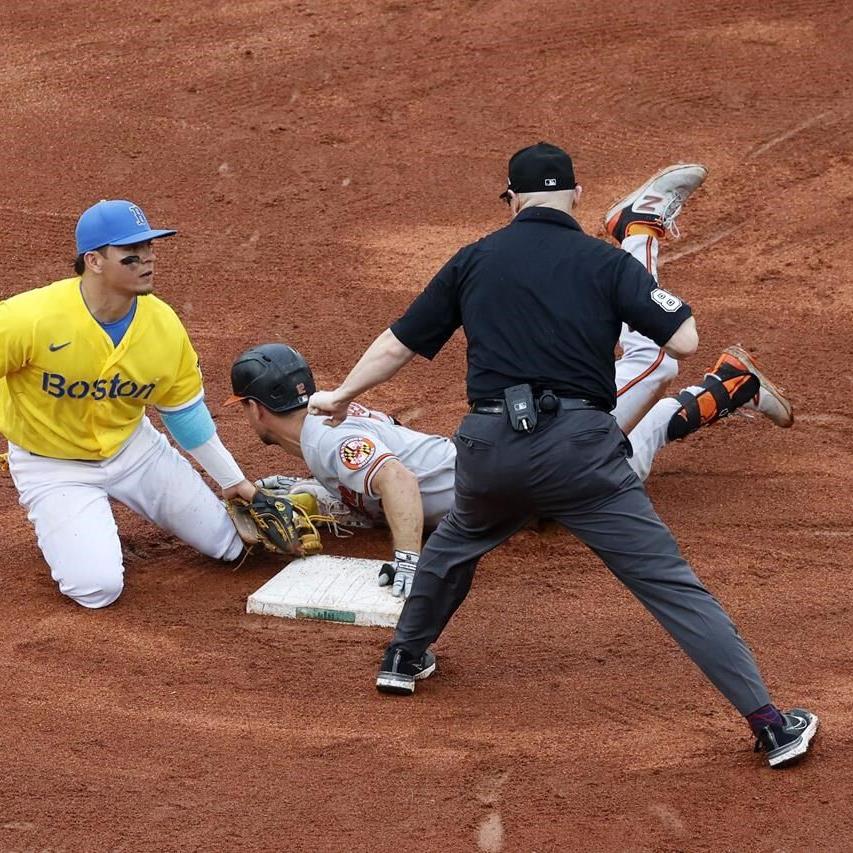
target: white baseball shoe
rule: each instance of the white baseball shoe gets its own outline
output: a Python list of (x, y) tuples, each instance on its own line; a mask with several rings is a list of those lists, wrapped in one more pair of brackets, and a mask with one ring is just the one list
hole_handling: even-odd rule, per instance
[(743, 405), (743, 409), (756, 411), (770, 419), (776, 425), (785, 428), (791, 427), (794, 422), (793, 407), (784, 395), (785, 391), (768, 379), (753, 357), (742, 346), (734, 345), (724, 350), (718, 365), (724, 362), (734, 368), (752, 373), (758, 380), (760, 386), (757, 395)]
[(667, 232), (676, 239), (680, 236), (676, 220), (686, 200), (704, 181), (708, 173), (707, 167), (699, 164), (676, 164), (659, 171), (640, 187), (613, 205), (603, 217), (607, 232), (620, 243), (630, 234), (630, 225), (641, 224), (658, 232), (658, 237), (663, 238)]

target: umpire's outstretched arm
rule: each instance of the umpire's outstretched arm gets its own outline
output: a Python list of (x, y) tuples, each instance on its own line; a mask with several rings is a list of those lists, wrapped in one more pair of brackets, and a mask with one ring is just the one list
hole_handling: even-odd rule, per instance
[(413, 358), (416, 353), (401, 343), (390, 329), (386, 329), (374, 341), (365, 352), (340, 386), (335, 391), (317, 391), (310, 398), (308, 408), (309, 414), (317, 415), (328, 414), (331, 423), (337, 425), (346, 418), (348, 404), (366, 391), (388, 380)]

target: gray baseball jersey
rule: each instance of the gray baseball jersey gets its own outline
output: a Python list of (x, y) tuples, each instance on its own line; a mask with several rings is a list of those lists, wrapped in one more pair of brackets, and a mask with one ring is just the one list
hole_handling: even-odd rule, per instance
[(418, 432), (397, 424), (386, 414), (351, 403), (348, 416), (339, 426), (331, 427), (325, 423), (325, 416), (306, 415), (300, 438), (303, 456), (313, 475), (331, 494), (339, 494), (345, 503), (375, 519), (383, 518), (381, 501), (372, 488), (375, 476), (388, 461), (396, 459), (417, 477), (423, 505), (425, 526), (434, 528), (453, 504), (456, 450), (450, 439)]

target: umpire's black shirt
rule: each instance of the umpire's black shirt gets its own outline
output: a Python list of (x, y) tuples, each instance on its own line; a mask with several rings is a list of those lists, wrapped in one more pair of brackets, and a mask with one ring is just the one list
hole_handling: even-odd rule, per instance
[(505, 388), (526, 382), (538, 389), (550, 389), (564, 396), (586, 398), (609, 410), (616, 406), (614, 352), (623, 322), (662, 346), (692, 312), (688, 305), (661, 288), (643, 266), (623, 250), (585, 234), (570, 215), (550, 208), (536, 207), (522, 210), (509, 225), (462, 249), (449, 260), (391, 329), (399, 341), (413, 351), (431, 360), (461, 324), (468, 341), (468, 400), (501, 397)]

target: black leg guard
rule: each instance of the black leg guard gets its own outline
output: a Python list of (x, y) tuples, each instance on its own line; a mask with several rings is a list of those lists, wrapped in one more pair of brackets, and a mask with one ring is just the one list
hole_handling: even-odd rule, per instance
[(740, 372), (721, 378), (714, 374), (706, 374), (702, 382), (703, 390), (695, 395), (689, 391), (683, 389), (676, 398), (681, 405), (680, 409), (672, 416), (667, 429), (667, 439), (672, 441), (683, 437), (730, 414), (757, 394), (760, 386), (757, 378), (751, 373)]

